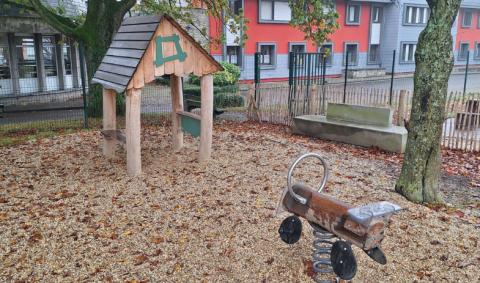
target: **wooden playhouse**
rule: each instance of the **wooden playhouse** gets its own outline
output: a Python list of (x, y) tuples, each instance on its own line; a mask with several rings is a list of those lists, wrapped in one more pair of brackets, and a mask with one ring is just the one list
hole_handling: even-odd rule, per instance
[[(145, 83), (153, 81), (156, 76), (170, 75), (172, 104), (172, 141), (174, 150), (180, 150), (183, 145), (182, 116), (200, 120), (200, 144), (198, 160), (202, 161), (210, 158), (211, 153), (213, 114), (213, 73), (224, 70), (214, 59), (167, 14), (157, 15), (127, 18), (123, 22), (92, 80), (92, 84), (101, 84), (103, 89), (103, 129), (102, 133), (104, 137), (103, 154), (109, 157), (113, 157), (115, 153), (115, 141), (126, 143), (127, 155), (127, 170), (129, 174), (137, 175), (141, 173), (140, 117), (141, 97), (141, 90)], [(181, 77), (192, 72), (200, 77), (201, 93), (201, 111), (199, 115), (183, 111), (183, 101)], [(126, 133), (116, 130), (115, 94), (126, 92)]]

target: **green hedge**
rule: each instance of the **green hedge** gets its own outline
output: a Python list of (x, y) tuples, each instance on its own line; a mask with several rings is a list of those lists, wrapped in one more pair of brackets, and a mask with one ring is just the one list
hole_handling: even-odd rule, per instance
[(155, 78), (154, 84), (155, 83), (157, 85), (165, 85), (170, 86), (170, 80), (169, 76), (167, 77), (159, 77)]
[[(232, 85), (237, 83), (241, 73), (240, 69), (236, 66), (227, 62), (219, 62), (219, 64), (226, 70), (218, 72), (213, 75), (213, 82), (214, 86), (221, 86)], [(188, 78), (188, 83), (195, 85), (200, 85), (200, 78), (191, 73)]]
[(214, 106), (217, 108), (222, 108), (239, 107), (243, 107), (244, 105), (244, 97), (239, 94), (235, 94), (222, 93), (218, 94), (214, 94)]
[[(218, 86), (214, 86), (213, 90), (214, 94), (227, 93), (235, 93), (240, 90), (239, 89), (239, 85), (230, 85), (226, 86), (221, 86), (223, 87)], [(183, 87), (183, 93), (187, 95), (192, 95), (201, 96), (201, 90), (200, 86), (189, 84), (184, 84)]]

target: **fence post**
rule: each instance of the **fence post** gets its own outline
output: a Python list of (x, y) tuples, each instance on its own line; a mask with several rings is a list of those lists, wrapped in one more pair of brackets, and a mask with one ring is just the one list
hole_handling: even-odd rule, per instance
[(405, 119), (406, 99), (406, 90), (402, 90), (400, 91), (399, 102), (397, 120), (397, 125), (400, 126), (405, 126), (404, 119)]
[(322, 57), (323, 55), (323, 74), (322, 91), (322, 115), (326, 114), (325, 113), (325, 94), (326, 70), (326, 58), (323, 53)]
[(256, 52), (254, 56), (254, 65), (255, 63), (254, 69), (255, 89), (255, 100), (257, 101), (258, 105), (257, 106), (259, 109), (260, 105), (260, 52)]
[(347, 102), (346, 101), (346, 88), (347, 84), (348, 70), (349, 51), (346, 51), (346, 60), (345, 75), (344, 88), (344, 92), (343, 103)]
[(84, 64), (83, 48), (82, 43), (79, 43), (79, 48), (80, 64), (81, 74), (82, 86), (83, 96), (84, 110), (85, 124), (85, 128), (88, 129), (88, 109), (86, 97), (85, 77)]
[(310, 92), (309, 111), (309, 115), (315, 115), (316, 109), (316, 97), (317, 85), (315, 84), (311, 86)]
[(467, 56), (466, 69), (465, 73), (464, 86), (463, 93), (465, 96), (466, 90), (467, 80), (468, 74), (469, 58), (469, 51), (467, 51)]
[(393, 50), (393, 57), (392, 68), (391, 77), (390, 94), (390, 105), (392, 105), (392, 101), (393, 85), (394, 78), (395, 66), (395, 62), (396, 50)]

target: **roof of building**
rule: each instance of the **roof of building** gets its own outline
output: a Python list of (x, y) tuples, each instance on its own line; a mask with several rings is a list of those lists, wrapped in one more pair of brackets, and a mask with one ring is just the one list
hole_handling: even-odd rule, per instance
[(106, 89), (112, 89), (119, 93), (124, 92), (129, 84), (134, 74), (148, 47), (152, 41), (153, 37), (163, 18), (167, 20), (200, 52), (216, 67), (212, 72), (223, 70), (220, 64), (205, 50), (177, 23), (167, 14), (156, 15), (126, 18), (122, 23), (116, 35), (91, 82), (100, 84)]

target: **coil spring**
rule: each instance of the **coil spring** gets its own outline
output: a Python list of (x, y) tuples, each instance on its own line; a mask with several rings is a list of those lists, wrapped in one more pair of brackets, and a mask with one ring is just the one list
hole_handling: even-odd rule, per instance
[[(318, 239), (313, 242), (313, 247), (316, 249), (312, 255), (315, 261), (313, 264), (313, 270), (317, 273), (331, 273), (335, 271), (332, 269), (323, 269), (318, 266), (331, 266), (331, 261), (330, 257), (331, 253), (331, 247), (334, 243), (328, 240), (335, 238), (335, 235), (314, 223), (309, 222), (313, 229), (313, 236)], [(314, 278), (314, 281), (320, 283), (331, 283), (331, 280), (322, 280), (318, 278)], [(335, 277), (333, 282), (337, 283), (341, 281), (339, 277)], [(323, 254), (328, 255), (328, 257), (319, 257)]]

